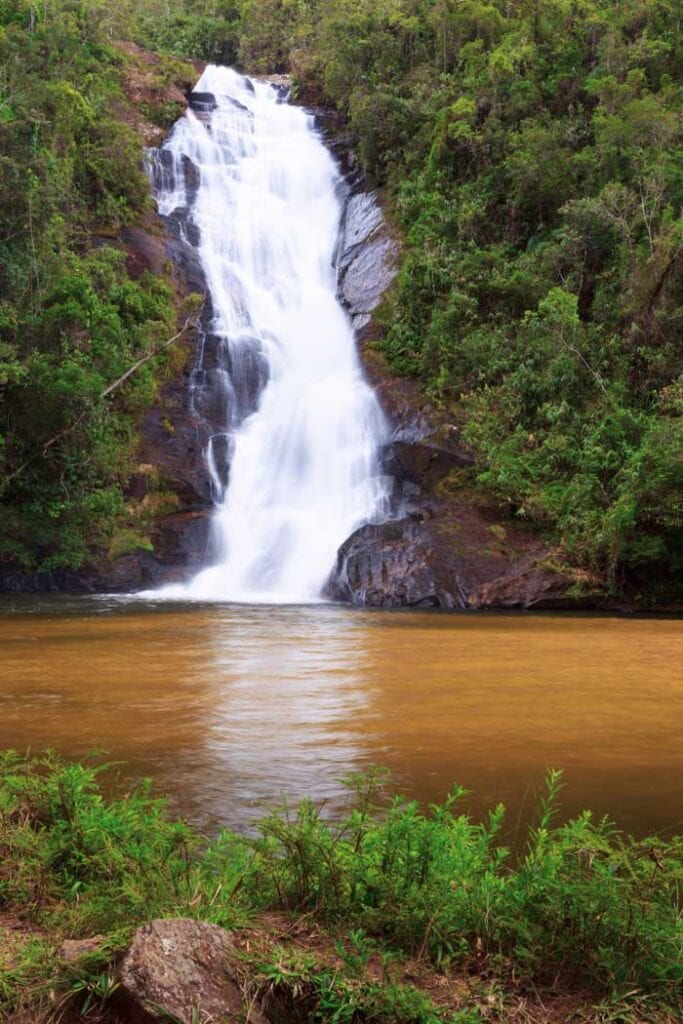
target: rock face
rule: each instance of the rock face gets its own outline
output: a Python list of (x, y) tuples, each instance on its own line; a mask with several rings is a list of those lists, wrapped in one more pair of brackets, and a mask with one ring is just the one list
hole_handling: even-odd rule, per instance
[[(482, 584), (471, 592), (469, 600), (471, 608), (528, 609), (563, 610), (595, 607), (601, 602), (597, 587), (591, 595), (590, 580), (586, 579), (582, 581), (584, 585), (583, 596), (572, 596), (572, 589), (578, 581), (562, 574), (549, 571), (543, 567), (538, 557), (526, 557), (517, 562), (506, 574)], [(622, 602), (621, 610), (636, 610)]]
[(354, 326), (358, 332), (369, 325), (372, 311), (378, 306), (397, 273), (399, 248), (389, 232), (376, 193), (372, 192), (358, 192), (351, 195), (346, 204), (337, 259), (339, 296), (352, 317)]
[[(167, 1024), (169, 1017), (188, 1024), (198, 1020), (210, 1020), (218, 1024), (236, 1024), (246, 1019), (246, 1011), (241, 990), (228, 958), (234, 952), (230, 933), (215, 925), (188, 919), (165, 919), (153, 921), (136, 932), (121, 967), (118, 995), (119, 1007), (129, 1024)], [(248, 1018), (251, 1024), (263, 1024), (265, 1018), (253, 1007)]]

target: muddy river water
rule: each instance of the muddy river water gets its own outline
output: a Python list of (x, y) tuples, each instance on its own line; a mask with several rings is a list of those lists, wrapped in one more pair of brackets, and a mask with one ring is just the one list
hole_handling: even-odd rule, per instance
[(564, 811), (572, 813), (587, 806), (637, 833), (680, 830), (683, 822), (683, 629), (680, 621), (576, 615), (461, 615), (420, 612), (369, 612), (334, 606), (282, 607), (152, 605), (108, 599), (5, 599), (0, 608), (0, 746), (37, 752), (48, 746), (75, 757), (97, 750), (123, 765), (110, 773), (115, 786), (149, 775), (179, 811), (205, 826), (218, 822), (243, 828), (283, 794), (292, 800), (305, 794), (337, 804), (343, 792), (339, 777), (374, 764), (388, 765), (398, 790), (427, 801), (441, 799), (455, 780), (473, 790), (468, 806), (477, 814), (501, 800), (509, 806), (509, 830), (527, 818), (547, 766), (565, 769)]

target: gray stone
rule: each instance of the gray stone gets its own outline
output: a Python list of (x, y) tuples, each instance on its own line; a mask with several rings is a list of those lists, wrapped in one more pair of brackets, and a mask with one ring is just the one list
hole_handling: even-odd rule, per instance
[[(168, 1024), (169, 1015), (185, 1024), (192, 1024), (196, 1020), (210, 1020), (214, 1024), (240, 1024), (247, 1019), (247, 1011), (236, 973), (230, 966), (229, 958), (234, 952), (231, 934), (218, 926), (188, 919), (167, 919), (153, 921), (136, 932), (129, 950), (122, 962), (118, 995), (119, 1006), (129, 1024)], [(255, 1006), (248, 1015), (249, 1024), (264, 1024), (264, 1017)]]
[(357, 192), (351, 196), (346, 204), (337, 261), (340, 298), (352, 316), (356, 330), (360, 330), (369, 324), (371, 312), (377, 307), (396, 276), (398, 267), (398, 245), (390, 234), (376, 195), (372, 192)]
[(342, 236), (342, 253), (349, 253), (358, 245), (368, 240), (374, 232), (383, 225), (385, 219), (374, 192), (360, 192), (351, 196), (346, 206)]

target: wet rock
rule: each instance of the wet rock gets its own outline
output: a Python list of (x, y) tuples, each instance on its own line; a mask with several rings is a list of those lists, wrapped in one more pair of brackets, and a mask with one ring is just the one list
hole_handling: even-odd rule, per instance
[(21, 569), (8, 565), (1, 565), (0, 570), (0, 593), (7, 594), (32, 594), (53, 592), (59, 589), (53, 581), (53, 574), (37, 572), (28, 573)]
[(361, 528), (348, 539), (339, 551), (336, 568), (328, 588), (329, 595), (334, 599), (371, 607), (429, 607), (451, 609), (463, 609), (470, 606), (470, 593), (485, 582), (501, 575), (508, 568), (504, 554), (492, 549), (472, 548), (467, 544), (466, 517), (459, 523), (454, 519), (421, 520), (411, 517), (382, 524), (370, 524)]
[(183, 297), (191, 293), (204, 294), (206, 287), (204, 276), (198, 256), (191, 242), (186, 236), (186, 230), (191, 231), (191, 226), (181, 223), (179, 217), (160, 218), (155, 216), (146, 222), (122, 230), (120, 239), (126, 254), (126, 266), (129, 274), (136, 280), (145, 272), (170, 280), (179, 296)]
[(346, 207), (342, 232), (342, 256), (339, 261), (341, 269), (350, 262), (356, 247), (367, 241), (384, 223), (384, 215), (373, 192), (361, 192), (351, 196)]
[(193, 111), (210, 112), (216, 109), (218, 105), (215, 97), (213, 93), (193, 90), (188, 95), (188, 104)]
[(342, 116), (337, 110), (319, 104), (320, 96), (314, 90), (300, 98), (314, 118), (314, 126), (337, 161), (344, 176), (346, 189), (345, 196), (346, 201), (355, 186), (362, 186), (363, 176), (354, 149), (355, 138), (347, 129)]
[(184, 374), (167, 389), (160, 404), (148, 412), (143, 421), (143, 441), (139, 451), (141, 462), (157, 466), (164, 489), (173, 491), (178, 497), (181, 509), (195, 509), (210, 506), (212, 502), (209, 479), (203, 455), (210, 433), (210, 425), (199, 423), (187, 405), (188, 381), (189, 374)]
[(197, 570), (204, 564), (210, 533), (210, 514), (204, 511), (194, 511), (167, 516), (158, 524), (154, 554), (156, 560), (185, 571), (193, 569)]
[(452, 609), (480, 609), (561, 610), (611, 607), (601, 597), (598, 582), (548, 568), (548, 551), (533, 535), (511, 525), (503, 526), (485, 511), (466, 505), (422, 501), (416, 514), (387, 523), (366, 525), (354, 533), (340, 549), (335, 570), (328, 585), (328, 595), (333, 599), (371, 607), (428, 607)]
[(391, 235), (385, 220), (376, 194), (372, 192), (359, 192), (352, 195), (346, 204), (337, 259), (339, 296), (352, 317), (356, 329), (360, 330), (369, 324), (372, 311), (377, 307), (396, 276), (398, 269), (398, 245)]
[[(120, 987), (117, 993), (119, 1009), (130, 1024), (165, 1024), (171, 1018), (186, 1024), (199, 1020), (210, 1020), (218, 1024), (236, 1024), (245, 1020), (247, 1011), (235, 969), (230, 966), (229, 958), (234, 952), (231, 934), (216, 925), (187, 919), (154, 920), (137, 931), (121, 966)], [(264, 1018), (255, 1006), (249, 1013), (250, 1024), (264, 1024)]]
[(165, 265), (169, 258), (165, 239), (140, 226), (136, 226), (122, 229), (121, 238), (126, 250), (126, 267), (131, 277), (137, 279), (144, 273), (151, 273), (155, 275), (163, 274)]
[(470, 603), (473, 608), (538, 609), (554, 609), (559, 610), (583, 608), (595, 608), (598, 594), (572, 595), (571, 590), (576, 581), (568, 575), (552, 572), (538, 564), (538, 558), (530, 557), (522, 560), (510, 569), (505, 575), (483, 584), (470, 594)]
[(454, 468), (471, 466), (475, 460), (471, 454), (460, 448), (442, 446), (437, 443), (427, 443), (418, 441), (396, 440), (389, 445), (385, 462), (394, 476), (418, 485), (422, 489), (429, 490)]

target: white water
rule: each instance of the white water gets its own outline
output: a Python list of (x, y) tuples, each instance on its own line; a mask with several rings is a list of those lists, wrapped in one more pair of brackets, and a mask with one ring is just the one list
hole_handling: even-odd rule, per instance
[[(221, 399), (224, 405), (224, 432), (210, 441), (205, 455), (217, 502), (212, 549), (214, 562), (185, 586), (165, 587), (164, 596), (216, 600), (291, 602), (319, 600), (341, 544), (357, 527), (385, 512), (388, 486), (379, 466), (378, 449), (385, 439), (385, 423), (375, 395), (363, 378), (350, 321), (337, 300), (334, 255), (340, 225), (339, 172), (304, 111), (279, 101), (274, 86), (247, 80), (230, 69), (208, 66), (194, 90), (214, 94), (219, 108), (204, 117), (188, 111), (165, 144), (178, 170), (158, 197), (160, 213), (169, 214), (188, 202), (180, 167), (187, 156), (199, 171), (199, 185), (190, 217), (199, 230), (199, 253), (212, 300), (214, 320), (211, 329), (225, 360)], [(216, 456), (220, 443), (231, 453), (227, 487)], [(254, 376), (268, 381), (254, 400)]]

